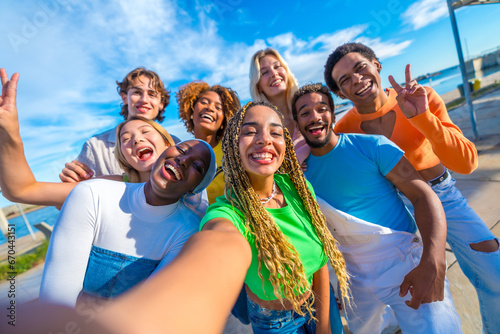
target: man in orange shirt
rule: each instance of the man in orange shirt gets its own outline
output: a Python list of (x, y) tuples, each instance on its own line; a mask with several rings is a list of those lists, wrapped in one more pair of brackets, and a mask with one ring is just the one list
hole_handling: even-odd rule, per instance
[(490, 333), (500, 328), (500, 318), (497, 313), (500, 306), (500, 256), (498, 240), (474, 211), (468, 205), (467, 201), (455, 186), (455, 181), (450, 175), (447, 169), (464, 174), (472, 173), (477, 166), (478, 157), (474, 144), (464, 137), (461, 131), (450, 119), (443, 101), (432, 88), (422, 86), (412, 79), (409, 64), (406, 68), (406, 82), (403, 88), (390, 75), (389, 80), (394, 88), (385, 90), (381, 84), (380, 72), (382, 67), (372, 49), (360, 43), (348, 43), (337, 48), (329, 57), (325, 66), (325, 80), (330, 90), (343, 99), (349, 99), (355, 106), (334, 126), (337, 133), (348, 132), (386, 135), (404, 151), (406, 156), (425, 181), (429, 183), (440, 199), (446, 214), (448, 228), (447, 239), (463, 271), (475, 288), (478, 295), (483, 323), (483, 332)]

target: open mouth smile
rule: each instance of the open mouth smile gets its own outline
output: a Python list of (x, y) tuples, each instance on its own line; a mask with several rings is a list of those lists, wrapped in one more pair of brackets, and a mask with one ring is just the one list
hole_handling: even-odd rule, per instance
[(360, 96), (361, 96), (367, 92), (372, 88), (373, 84), (373, 82), (369, 81), (371, 82), (368, 82), (359, 90), (354, 94)]
[(272, 87), (276, 87), (280, 85), (280, 84), (284, 81), (280, 78), (277, 79), (272, 81), (270, 85)]
[(313, 136), (317, 136), (321, 134), (326, 127), (326, 124), (324, 123), (317, 123), (307, 127), (307, 131), (313, 135)]
[(166, 161), (164, 165), (164, 171), (168, 180), (173, 180), (178, 181), (182, 180), (182, 175), (181, 173), (176, 166), (172, 165), (172, 163), (168, 161)]
[(147, 160), (153, 156), (154, 152), (152, 148), (148, 147), (142, 147), (136, 151), (136, 155), (138, 158), (138, 159), (142, 161)]
[(214, 122), (215, 120), (215, 119), (212, 115), (208, 114), (204, 113), (206, 114), (201, 114), (200, 117), (201, 119), (205, 119), (211, 122)]
[(276, 155), (272, 153), (268, 152), (256, 152), (249, 155), (249, 156), (251, 160), (259, 164), (268, 164), (272, 163), (275, 159)]

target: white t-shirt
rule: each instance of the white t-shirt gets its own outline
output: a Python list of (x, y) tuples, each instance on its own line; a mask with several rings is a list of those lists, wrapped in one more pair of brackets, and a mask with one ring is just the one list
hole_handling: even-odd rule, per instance
[(137, 257), (161, 261), (156, 270), (161, 269), (174, 259), (190, 236), (198, 230), (200, 217), (183, 204), (182, 199), (174, 204), (162, 206), (152, 206), (146, 203), (144, 191), (144, 183), (128, 183), (99, 179), (81, 182), (70, 194), (65, 202), (55, 225), (46, 259), (40, 293), (40, 301), (67, 305), (73, 307), (82, 288), (92, 245), (105, 249)]

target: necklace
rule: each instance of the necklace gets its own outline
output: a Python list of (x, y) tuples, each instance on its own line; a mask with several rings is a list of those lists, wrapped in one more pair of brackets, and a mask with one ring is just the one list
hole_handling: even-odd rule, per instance
[(269, 197), (262, 199), (260, 199), (262, 205), (266, 204), (277, 194), (276, 185), (275, 181), (273, 181), (273, 186), (271, 195)]

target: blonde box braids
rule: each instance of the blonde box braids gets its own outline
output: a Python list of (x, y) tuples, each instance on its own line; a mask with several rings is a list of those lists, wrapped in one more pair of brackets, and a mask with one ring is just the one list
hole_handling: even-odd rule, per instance
[[(305, 274), (304, 268), (295, 248), (288, 240), (262, 205), (259, 197), (254, 190), (246, 173), (242, 166), (238, 143), (241, 126), (247, 110), (259, 104), (268, 107), (277, 113), (283, 124), (283, 116), (276, 107), (266, 102), (249, 102), (230, 119), (222, 141), (223, 158), (222, 166), (226, 174), (225, 187), (225, 197), (232, 205), (244, 213), (246, 230), (254, 236), (258, 252), (259, 274), (262, 281), (261, 266), (263, 262), (270, 273), (269, 279), (274, 289), (274, 294), (283, 303), (283, 297), (291, 302), (294, 310), (298, 313), (303, 315), (299, 299), (300, 293), (311, 290)], [(348, 276), (343, 256), (336, 246), (336, 241), (328, 230), (325, 218), (307, 185), (301, 168), (296, 157), (291, 137), (288, 131), (284, 126), (284, 133), (286, 144), (285, 158), (279, 172), (288, 174), (299, 195), (302, 200), (317, 234), (323, 245), (324, 252), (327, 256), (338, 278), (343, 297), (349, 302)], [(311, 302), (305, 305), (307, 312), (311, 314), (314, 295)]]

